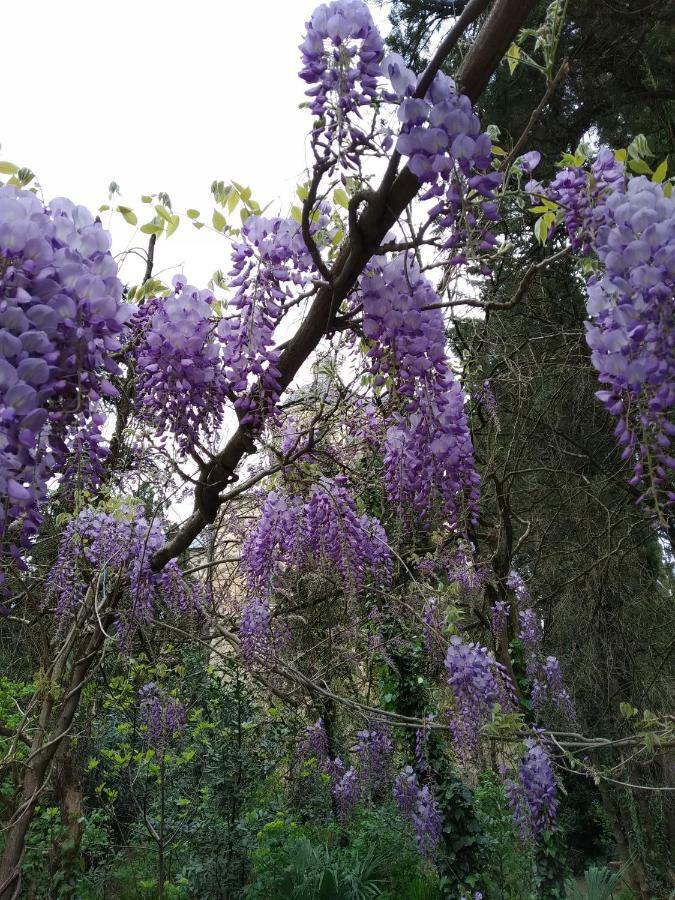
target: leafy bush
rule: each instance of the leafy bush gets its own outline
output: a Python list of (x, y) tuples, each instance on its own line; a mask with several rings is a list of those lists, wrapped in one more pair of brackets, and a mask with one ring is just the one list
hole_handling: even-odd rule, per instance
[(383, 900), (441, 900), (440, 883), (431, 870), (427, 871), (417, 852), (412, 835), (402, 828), (394, 810), (386, 808), (364, 812), (348, 828), (303, 826), (282, 813), (262, 828), (258, 835), (258, 843), (253, 853), (253, 875), (245, 893), (247, 900), (365, 900), (377, 897)]

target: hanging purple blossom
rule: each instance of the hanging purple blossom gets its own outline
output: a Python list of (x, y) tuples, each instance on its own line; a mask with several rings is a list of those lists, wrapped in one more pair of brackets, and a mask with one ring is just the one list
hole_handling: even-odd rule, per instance
[(507, 627), (510, 613), (508, 601), (496, 601), (491, 609), (491, 628), (493, 635), (497, 636), (501, 634), (503, 630)]
[(203, 590), (185, 581), (177, 564), (172, 561), (159, 572), (151, 571), (150, 561), (153, 554), (164, 545), (166, 538), (160, 524), (155, 520), (148, 522), (144, 516), (142, 507), (126, 506), (112, 513), (87, 507), (67, 525), (60, 540), (57, 561), (46, 579), (46, 600), (56, 603), (57, 616), (61, 618), (74, 613), (83, 600), (90, 584), (96, 586), (98, 608), (103, 610), (112, 585), (122, 590), (122, 602), (117, 609), (118, 635), (123, 644), (127, 643), (137, 626), (150, 624), (158, 608), (164, 607), (182, 615), (201, 610), (204, 597)]
[(253, 598), (246, 601), (242, 609), (239, 634), (243, 659), (250, 666), (263, 663), (269, 660), (272, 652), (272, 640), (270, 624), (270, 611), (268, 599)]
[(618, 418), (615, 432), (624, 459), (633, 462), (632, 486), (644, 488), (640, 498), (663, 520), (675, 500), (673, 477), (675, 457), (670, 450), (675, 431), (672, 412), (675, 407), (675, 329), (673, 297), (675, 290), (675, 198), (666, 195), (663, 184), (652, 182), (643, 176), (627, 179), (624, 166), (604, 147), (590, 167), (590, 174), (582, 168), (562, 171), (545, 191), (546, 196), (561, 205), (572, 248), (596, 254), (599, 270), (587, 281), (587, 310), (591, 321), (586, 326), (592, 362), (605, 388), (596, 393), (610, 414)]
[(522, 604), (530, 598), (529, 590), (521, 575), (516, 570), (512, 569), (509, 573), (506, 582), (507, 586), (514, 592), (519, 603)]
[(298, 742), (298, 756), (300, 760), (315, 759), (318, 767), (321, 771), (325, 770), (328, 760), (328, 738), (323, 719), (319, 718), (315, 723), (307, 727), (301, 736)]
[(464, 643), (458, 636), (452, 636), (445, 660), (448, 681), (454, 701), (454, 709), (451, 714), (451, 727), (453, 732), (455, 749), (460, 759), (465, 759), (476, 750), (481, 726), (490, 721), (493, 711), (499, 706), (504, 712), (514, 708), (513, 687), (504, 669), (487, 649), (473, 643)]
[(543, 631), (540, 617), (534, 609), (526, 608), (520, 612), (519, 618), (520, 624), (518, 635), (522, 646), (527, 676), (530, 680), (532, 701), (535, 710), (541, 710), (548, 698), (566, 718), (575, 719), (574, 703), (565, 687), (559, 661), (553, 656), (543, 657)]
[(519, 765), (517, 782), (508, 778), (505, 782), (507, 796), (523, 840), (531, 839), (537, 840), (543, 831), (551, 829), (555, 823), (558, 803), (555, 777), (548, 753), (540, 739), (533, 737), (525, 740), (525, 753)]
[(389, 583), (392, 567), (391, 555), (385, 532), (380, 523), (372, 517), (358, 514), (355, 503), (347, 488), (347, 479), (340, 476), (332, 479), (322, 478), (313, 486), (309, 499), (303, 504), (300, 499), (272, 491), (264, 503), (260, 519), (245, 541), (241, 556), (250, 591), (266, 597), (274, 590), (274, 580), (286, 571), (316, 571), (318, 563), (328, 564), (332, 573), (337, 571), (346, 589), (358, 592), (363, 588), (367, 574), (381, 584)]
[(213, 296), (208, 290), (199, 290), (187, 284), (182, 275), (173, 278), (174, 292), (170, 297), (157, 299), (138, 312), (136, 327), (141, 335), (136, 351), (136, 370), (135, 412), (140, 419), (150, 424), (160, 434), (173, 434), (180, 454), (187, 454), (202, 442), (217, 434), (222, 420), (227, 395), (218, 342), (213, 339), (214, 326), (211, 321)]
[(148, 745), (158, 752), (165, 751), (168, 747), (184, 729), (186, 725), (186, 719), (185, 708), (182, 702), (173, 697), (162, 692), (154, 682), (150, 682), (142, 687), (139, 692), (140, 707), (142, 720), (145, 726), (145, 737)]
[[(237, 289), (228, 306), (228, 313), (218, 324), (218, 335), (223, 344), (223, 358), (229, 391), (242, 424), (259, 427), (263, 414), (273, 414), (281, 390), (278, 365), (281, 352), (275, 345), (275, 330), (285, 313), (285, 305), (300, 289), (314, 278), (314, 265), (305, 245), (299, 224), (294, 219), (272, 218), (252, 215), (244, 223), (238, 241), (233, 244), (230, 286)], [(327, 217), (322, 213), (310, 228), (313, 233), (326, 225)]]
[(421, 855), (429, 859), (433, 858), (441, 838), (442, 830), (442, 820), (438, 806), (428, 786), (419, 787), (416, 776), (411, 767), (407, 766), (395, 779), (393, 795), (401, 816), (412, 824), (415, 832), (417, 845)]
[(311, 111), (321, 123), (315, 138), (329, 146), (335, 141), (340, 149), (348, 142), (352, 145), (347, 161), (358, 167), (358, 160), (353, 148), (366, 140), (363, 128), (359, 126), (362, 108), (371, 104), (379, 96), (378, 79), (381, 73), (380, 63), (383, 57), (383, 41), (374, 24), (366, 3), (361, 0), (335, 0), (318, 6), (308, 23), (306, 36), (300, 47), (303, 65), (300, 76), (310, 87), (306, 90)]
[(356, 770), (352, 766), (338, 775), (338, 770), (342, 763), (338, 757), (335, 761), (335, 769), (332, 787), (332, 793), (335, 803), (338, 820), (344, 823), (349, 819), (360, 798), (360, 784)]
[(90, 440), (97, 443), (92, 417), (100, 398), (117, 395), (107, 376), (121, 373), (113, 357), (121, 346), (119, 338), (134, 307), (122, 304), (122, 286), (117, 277), (117, 266), (110, 252), (110, 236), (85, 208), (59, 197), (45, 207), (34, 193), (0, 185), (0, 538), (4, 537), (8, 523), (15, 523), (16, 540), (20, 545), (35, 534), (41, 521), (39, 506), (46, 496), (48, 480), (65, 467), (67, 458)]
[(439, 309), (425, 309), (439, 302), (432, 285), (421, 274), (413, 255), (404, 254), (381, 266), (372, 266), (361, 279), (355, 301), (363, 306), (365, 336), (371, 341), (368, 356), (371, 370), (376, 376), (396, 374), (396, 395), (404, 408), (392, 416), (384, 443), (384, 480), (388, 495), (403, 521), (426, 519), (436, 502), (451, 527), (463, 530), (468, 522), (476, 522), (479, 478), (474, 467), (473, 447), (466, 417), (462, 390), (450, 371), (446, 355), (443, 319)]
[(393, 750), (393, 745), (388, 727), (381, 723), (374, 723), (367, 729), (358, 732), (355, 751), (358, 762), (357, 767), (358, 776), (362, 791), (374, 796), (380, 795), (390, 779)]

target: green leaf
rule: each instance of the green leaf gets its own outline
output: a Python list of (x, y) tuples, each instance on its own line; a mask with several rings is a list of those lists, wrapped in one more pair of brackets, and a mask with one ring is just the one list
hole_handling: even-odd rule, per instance
[(519, 47), (515, 44), (511, 44), (506, 54), (506, 58), (509, 68), (510, 74), (513, 75), (520, 61), (521, 51)]
[(199, 230), (204, 227), (204, 223), (202, 222), (201, 222), (196, 221), (192, 222), (193, 226), (198, 230)]
[(169, 238), (177, 229), (180, 221), (180, 217), (175, 214), (171, 216), (171, 220), (168, 225), (166, 231), (166, 237)]
[(667, 174), (668, 168), (668, 157), (665, 158), (654, 171), (651, 181), (657, 183), (662, 183), (665, 179)]
[(654, 155), (650, 148), (645, 136), (639, 133), (627, 148), (628, 155), (635, 159), (641, 159), (647, 157), (653, 157)]
[(626, 702), (621, 702), (619, 707), (621, 715), (626, 718), (631, 718), (637, 714), (638, 710), (630, 704)]
[(548, 212), (540, 217), (536, 222), (534, 228), (535, 236), (542, 245), (546, 243), (549, 229), (555, 219), (554, 213)]
[(227, 208), (229, 213), (232, 213), (236, 207), (239, 201), (239, 196), (237, 192), (231, 191), (227, 199)]
[(507, 152), (501, 147), (497, 145), (492, 145), (491, 151), (493, 155), (500, 156), (506, 156)]
[(142, 226), (141, 225), (140, 231), (145, 234), (151, 234), (160, 235), (163, 230), (163, 226), (153, 222), (149, 222)]
[(243, 224), (245, 223), (251, 214), (249, 210), (245, 208), (244, 208), (240, 210), (240, 215), (242, 223)]
[(642, 159), (631, 159), (628, 163), (629, 168), (634, 172), (638, 174), (651, 174), (652, 170), (650, 166)]
[(620, 162), (624, 162), (627, 157), (627, 150), (622, 148), (614, 152), (615, 159)]
[(212, 218), (212, 223), (215, 230), (219, 232), (223, 232), (226, 226), (226, 219), (218, 210), (214, 210)]
[(102, 212), (110, 210), (110, 206), (107, 204), (102, 204), (98, 209), (99, 212)]
[(0, 161), (0, 173), (12, 175), (18, 172), (19, 167), (12, 163), (7, 161)]
[(122, 215), (126, 222), (133, 226), (137, 225), (137, 217), (135, 213), (129, 208), (125, 206), (118, 206), (115, 210)]
[(198, 218), (200, 214), (198, 210), (194, 209), (188, 209), (186, 212), (188, 218), (192, 219), (196, 219)]
[(344, 208), (348, 208), (349, 203), (349, 199), (347, 194), (342, 188), (338, 188), (334, 191), (333, 198), (335, 203)]
[(172, 215), (166, 207), (160, 204), (154, 206), (156, 211), (160, 217), (170, 224)]
[(142, 195), (141, 198), (142, 202), (146, 204), (152, 203), (153, 197), (149, 195)]

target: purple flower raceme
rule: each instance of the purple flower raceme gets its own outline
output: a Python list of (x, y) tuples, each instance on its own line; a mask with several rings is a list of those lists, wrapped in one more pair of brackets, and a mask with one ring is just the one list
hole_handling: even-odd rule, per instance
[(361, 279), (354, 301), (363, 305), (363, 331), (371, 343), (367, 355), (372, 373), (378, 378), (396, 374), (396, 395), (401, 409), (392, 416), (384, 442), (384, 480), (388, 495), (403, 520), (425, 518), (439, 505), (450, 526), (462, 530), (468, 522), (476, 522), (479, 478), (474, 466), (473, 447), (464, 408), (464, 393), (450, 370), (446, 355), (443, 319), (439, 309), (426, 309), (439, 301), (431, 283), (421, 274), (412, 254), (404, 254), (387, 263), (371, 266)]
[(164, 751), (186, 727), (186, 715), (183, 703), (162, 691), (153, 681), (140, 688), (139, 695), (141, 717), (146, 729), (145, 736), (148, 745), (158, 752)]
[(511, 711), (515, 705), (511, 681), (504, 668), (487, 649), (474, 643), (464, 643), (458, 636), (452, 636), (445, 660), (448, 682), (453, 696), (454, 708), (451, 713), (451, 728), (453, 732), (455, 749), (460, 759), (465, 759), (476, 750), (481, 726), (490, 721), (493, 712), (499, 707), (503, 711)]
[(539, 735), (525, 740), (525, 753), (519, 765), (517, 781), (506, 779), (505, 783), (508, 800), (519, 828), (523, 840), (531, 839), (537, 840), (544, 831), (552, 828), (555, 823), (558, 803), (556, 782), (551, 762), (547, 751)]
[(170, 297), (156, 299), (140, 310), (135, 325), (142, 335), (136, 351), (136, 378), (135, 410), (138, 417), (151, 425), (159, 434), (170, 433), (175, 437), (180, 454), (188, 454), (208, 435), (218, 431), (224, 412), (227, 384), (222, 370), (219, 342), (213, 339), (212, 309), (213, 295), (208, 290), (199, 290), (187, 284), (182, 275), (173, 278), (174, 292)]
[(11, 521), (19, 524), (17, 541), (20, 545), (35, 534), (41, 521), (39, 505), (46, 498), (48, 481), (65, 467), (67, 458), (90, 440), (96, 443), (100, 420), (93, 419), (100, 398), (117, 395), (107, 376), (121, 374), (113, 355), (120, 349), (120, 337), (133, 308), (122, 303), (122, 286), (117, 277), (117, 266), (110, 252), (110, 236), (85, 208), (59, 197), (45, 207), (34, 193), (0, 185), (0, 539)]
[(415, 774), (411, 767), (407, 766), (396, 778), (393, 789), (393, 795), (401, 816), (412, 824), (420, 854), (426, 858), (433, 858), (442, 834), (442, 820), (438, 806), (428, 786), (420, 787)]
[(315, 138), (329, 146), (335, 141), (341, 149), (347, 142), (352, 145), (345, 158), (352, 166), (359, 167), (358, 157), (354, 145), (362, 144), (366, 139), (360, 110), (379, 98), (378, 79), (381, 73), (380, 64), (384, 54), (384, 45), (366, 4), (360, 0), (335, 0), (317, 7), (307, 25), (306, 37), (300, 46), (303, 67), (299, 75), (309, 86), (306, 92), (312, 114), (322, 122)]
[(673, 439), (675, 435), (675, 303), (675, 198), (666, 195), (663, 184), (652, 182), (642, 176), (627, 179), (624, 166), (604, 147), (590, 167), (590, 174), (582, 168), (562, 171), (543, 193), (563, 207), (565, 224), (573, 248), (596, 254), (598, 271), (587, 280), (587, 310), (591, 321), (586, 324), (592, 362), (605, 388), (596, 393), (610, 414), (618, 418), (615, 431), (624, 459), (633, 461), (632, 485), (644, 489), (640, 498), (659, 515), (675, 503)]
[(335, 803), (338, 820), (344, 823), (348, 820), (360, 798), (361, 785), (356, 770), (352, 767), (345, 769), (340, 759), (336, 758), (333, 762), (331, 768), (331, 790)]
[[(228, 311), (235, 310), (234, 315), (223, 318), (218, 326), (218, 334), (223, 344), (223, 356), (229, 391), (242, 424), (259, 427), (262, 413), (273, 413), (280, 393), (278, 364), (281, 352), (275, 345), (275, 330), (285, 312), (285, 304), (315, 277), (314, 266), (302, 236), (300, 225), (294, 219), (270, 218), (254, 215), (247, 219), (241, 231), (239, 241), (233, 244), (230, 284), (236, 291), (228, 306)], [(310, 229), (314, 234), (328, 223), (322, 211)], [(250, 392), (255, 385), (258, 395), (257, 400)]]
[(427, 657), (431, 670), (435, 672), (442, 669), (446, 643), (444, 639), (444, 631), (447, 624), (447, 615), (439, 597), (428, 597), (425, 601), (422, 612), (423, 636)]
[(328, 738), (323, 719), (319, 718), (315, 723), (307, 727), (298, 742), (298, 755), (301, 760), (315, 759), (318, 767), (321, 771), (325, 770), (329, 759), (329, 753)]
[(60, 541), (57, 560), (46, 580), (46, 600), (56, 603), (57, 617), (62, 618), (73, 613), (85, 599), (89, 586), (98, 582), (96, 601), (100, 615), (107, 614), (106, 601), (113, 586), (121, 590), (122, 603), (117, 609), (118, 634), (122, 643), (127, 643), (136, 626), (150, 624), (158, 608), (163, 607), (182, 614), (198, 611), (204, 604), (203, 588), (186, 582), (174, 560), (158, 572), (151, 571), (150, 562), (153, 553), (164, 545), (166, 539), (163, 530), (157, 521), (147, 522), (142, 508), (129, 505), (114, 512), (86, 508), (65, 527)]
[(496, 601), (491, 609), (491, 629), (494, 636), (499, 636), (508, 623), (510, 613), (509, 604), (505, 601)]
[(274, 580), (286, 570), (301, 565), (303, 557), (303, 511), (301, 499), (278, 491), (271, 491), (265, 499), (258, 522), (250, 532), (243, 545), (241, 555), (247, 578), (248, 590), (266, 595), (271, 591)]
[(519, 630), (518, 634), (523, 650), (526, 672), (531, 684), (531, 696), (535, 710), (541, 710), (547, 699), (565, 716), (571, 719), (575, 718), (575, 710), (573, 702), (565, 687), (559, 661), (553, 656), (544, 657), (542, 652), (543, 642), (543, 630), (539, 614), (532, 608), (522, 609), (519, 615)]
[(273, 591), (275, 579), (287, 571), (313, 571), (323, 563), (340, 576), (346, 589), (359, 593), (369, 575), (385, 585), (390, 579), (392, 566), (391, 555), (384, 529), (374, 517), (358, 514), (355, 503), (348, 490), (346, 478), (339, 476), (332, 479), (322, 478), (313, 487), (307, 501), (277, 492), (271, 492), (264, 503), (260, 519), (245, 541), (241, 555), (249, 590), (261, 596), (268, 596)]
[[(401, 129), (396, 145), (398, 152), (408, 158), (408, 167), (427, 188), (421, 199), (436, 199), (431, 213), (442, 227), (452, 229), (445, 243), (445, 249), (454, 249), (472, 240), (479, 250), (490, 250), (497, 245), (496, 239), (487, 228), (479, 224), (479, 219), (489, 222), (498, 220), (499, 214), (495, 202), (495, 191), (501, 184), (503, 174), (492, 170), (492, 143), (489, 133), (481, 131), (481, 124), (468, 97), (458, 92), (454, 80), (443, 73), (437, 73), (424, 99), (414, 97), (417, 79), (398, 54), (391, 54), (382, 62), (394, 88), (393, 98), (399, 103), (398, 113)], [(457, 263), (466, 262), (465, 255), (459, 254), (452, 260)]]
[(242, 608), (239, 634), (243, 659), (248, 666), (264, 663), (270, 659), (273, 648), (273, 637), (271, 631), (271, 616), (268, 598), (253, 597), (247, 600)]
[(514, 592), (517, 600), (521, 604), (527, 601), (530, 597), (530, 592), (525, 582), (520, 574), (516, 570), (512, 569), (507, 576), (506, 583), (509, 588)]
[(390, 782), (392, 757), (394, 749), (389, 730), (387, 726), (376, 722), (367, 729), (358, 732), (355, 751), (358, 762), (357, 767), (358, 777), (364, 794), (370, 793), (371, 797), (382, 794), (384, 787)]

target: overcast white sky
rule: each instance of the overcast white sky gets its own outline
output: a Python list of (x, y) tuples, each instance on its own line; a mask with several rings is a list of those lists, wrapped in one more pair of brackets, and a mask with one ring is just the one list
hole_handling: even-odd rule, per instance
[[(151, 211), (140, 203), (140, 194), (167, 191), (177, 213), (194, 206), (204, 212), (213, 209), (209, 189), (212, 179), (234, 180), (250, 186), (262, 206), (273, 200), (272, 213), (286, 207), (305, 166), (305, 137), (310, 121), (308, 112), (297, 108), (303, 100), (303, 84), (298, 77), (299, 41), (317, 0), (190, 0), (120, 0), (107, 4), (83, 0), (23, 0), (20, 16), (29, 26), (30, 36), (5, 34), (0, 61), (0, 77), (13, 99), (3, 105), (0, 121), (0, 158), (30, 167), (38, 176), (47, 200), (62, 194), (93, 209), (107, 201), (107, 185), (114, 179), (123, 191), (121, 202), (149, 220)], [(176, 234), (158, 247), (158, 268), (177, 266), (198, 286), (203, 286), (216, 268), (227, 268), (226, 243), (218, 236), (183, 223)], [(134, 231), (122, 223), (112, 228), (116, 251), (124, 248)], [(123, 279), (137, 278), (137, 267), (121, 271)], [(385, 25), (385, 12), (376, 17)]]

